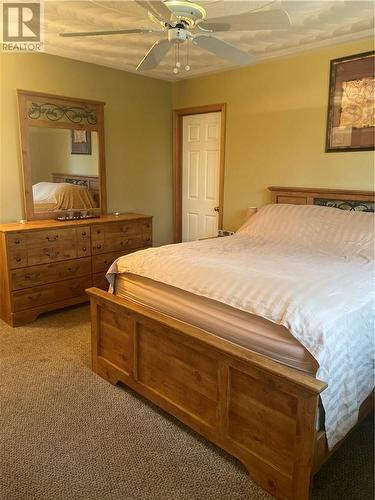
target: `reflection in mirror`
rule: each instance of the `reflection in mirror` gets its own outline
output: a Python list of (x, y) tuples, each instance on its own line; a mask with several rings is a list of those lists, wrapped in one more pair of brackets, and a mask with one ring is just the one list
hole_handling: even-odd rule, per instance
[(88, 215), (92, 209), (99, 208), (100, 201), (98, 145), (98, 132), (91, 131), (29, 126), (29, 145), (34, 212), (38, 213), (54, 211), (79, 210), (82, 215)]

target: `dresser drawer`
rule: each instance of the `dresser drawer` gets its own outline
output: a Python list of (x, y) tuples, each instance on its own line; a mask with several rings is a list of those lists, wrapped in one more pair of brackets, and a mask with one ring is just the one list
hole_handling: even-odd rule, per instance
[(106, 233), (105, 228), (105, 227), (110, 224), (100, 224), (92, 226), (91, 231), (91, 241), (104, 239)]
[(41, 247), (32, 247), (28, 249), (27, 254), (27, 262), (29, 266), (58, 261), (76, 258), (77, 256), (77, 247), (75, 242), (65, 242), (65, 240), (63, 244), (58, 244), (48, 245)]
[(152, 235), (152, 221), (147, 219), (139, 222), (142, 234)]
[(91, 251), (89, 241), (77, 247), (77, 245), (75, 241), (57, 243), (44, 246), (38, 246), (29, 248), (25, 247), (18, 248), (9, 248), (8, 253), (8, 259), (9, 269), (14, 269), (46, 263), (64, 260), (91, 255)]
[(27, 268), (17, 269), (10, 272), (10, 281), (12, 290), (17, 290), (60, 281), (75, 277), (89, 275), (91, 272), (91, 258), (83, 258), (81, 259), (71, 260), (49, 264), (45, 264), (38, 266), (34, 266)]
[(27, 266), (28, 259), (27, 258), (27, 250), (23, 248), (9, 248), (8, 251), (8, 264), (10, 269), (21, 268)]
[(150, 220), (135, 220), (131, 221), (122, 221), (98, 225), (93, 227), (91, 233), (93, 241), (100, 240), (110, 237), (111, 238), (116, 237), (140, 235), (144, 233), (151, 235), (152, 229), (152, 224)]
[(142, 236), (127, 237), (125, 236), (118, 238), (107, 238), (104, 240), (93, 241), (92, 246), (92, 253), (93, 255), (102, 253), (106, 253), (112, 251), (119, 251), (123, 250), (139, 248), (144, 246), (144, 242)]
[(85, 295), (85, 289), (92, 285), (92, 281), (91, 276), (86, 276), (78, 279), (67, 280), (56, 283), (31, 288), (17, 291), (12, 293), (13, 310), (15, 312), (56, 302), (78, 296)]
[(35, 246), (39, 246), (47, 244), (54, 244), (58, 245), (70, 241), (75, 243), (76, 237), (76, 231), (75, 227), (70, 229), (54, 229), (50, 230), (36, 231), (28, 233), (26, 239), (28, 248)]
[(90, 241), (85, 241), (77, 244), (77, 256), (80, 257), (90, 256), (91, 254), (91, 246)]
[(87, 241), (90, 241), (91, 231), (91, 229), (88, 225), (87, 227), (83, 227), (79, 228), (76, 229), (77, 241), (80, 245), (81, 241), (83, 243)]
[(105, 229), (105, 233), (106, 237), (120, 237), (130, 235), (136, 235), (141, 233), (141, 226), (139, 221), (128, 221), (126, 222), (122, 222), (114, 223), (106, 225)]
[(105, 276), (105, 273), (101, 272), (103, 273), (99, 273), (93, 274), (93, 286), (101, 289), (104, 290), (108, 291), (109, 285), (109, 283)]
[(148, 246), (152, 246), (152, 235), (147, 233), (143, 233), (145, 234), (142, 234), (142, 238), (143, 246), (148, 247)]
[(26, 238), (26, 233), (23, 233), (19, 232), (21, 233), (16, 233), (8, 234), (6, 238), (7, 242), (7, 245), (9, 249), (17, 249), (24, 248), (26, 244), (27, 236)]
[(129, 251), (112, 252), (97, 255), (93, 255), (92, 260), (92, 269), (93, 273), (106, 272), (113, 262), (118, 258), (122, 256), (132, 252), (133, 250)]

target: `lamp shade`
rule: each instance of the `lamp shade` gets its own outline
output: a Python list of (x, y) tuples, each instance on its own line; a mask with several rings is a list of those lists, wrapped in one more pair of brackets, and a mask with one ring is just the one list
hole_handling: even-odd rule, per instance
[(248, 207), (246, 211), (246, 218), (248, 218), (254, 215), (257, 211), (257, 207)]

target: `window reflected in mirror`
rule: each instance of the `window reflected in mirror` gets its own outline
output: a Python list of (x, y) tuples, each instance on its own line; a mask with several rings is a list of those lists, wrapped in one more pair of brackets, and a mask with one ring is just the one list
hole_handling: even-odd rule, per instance
[(59, 211), (72, 211), (77, 210), (89, 214), (92, 209), (100, 208), (99, 160), (98, 149), (98, 135), (96, 131), (78, 130), (29, 126), (29, 143), (33, 204), (35, 213)]

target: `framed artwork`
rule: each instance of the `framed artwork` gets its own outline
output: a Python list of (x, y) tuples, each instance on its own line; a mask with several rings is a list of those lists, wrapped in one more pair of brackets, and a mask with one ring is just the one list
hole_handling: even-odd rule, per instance
[(71, 130), (71, 154), (81, 154), (90, 155), (92, 154), (91, 143), (91, 131), (83, 130)]
[(330, 83), (326, 143), (326, 152), (374, 150), (375, 142), (375, 74), (374, 70), (375, 58), (375, 51), (363, 53), (330, 61)]

